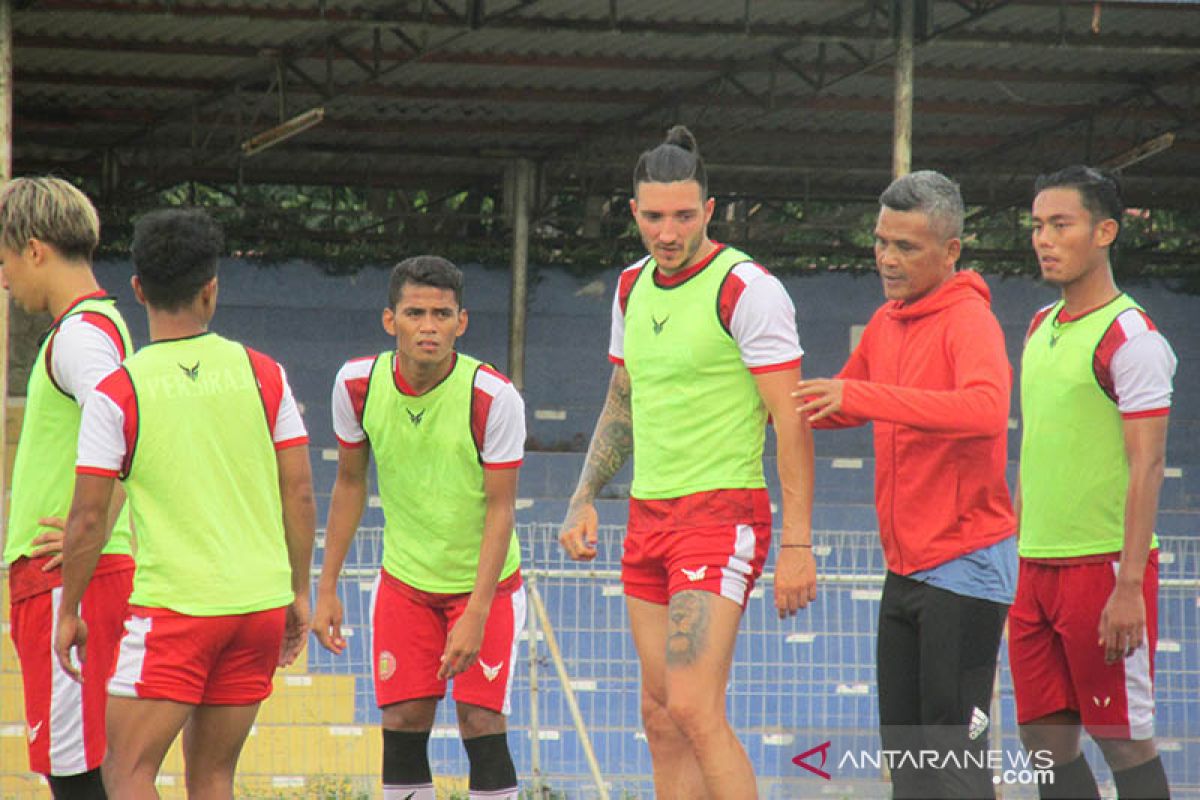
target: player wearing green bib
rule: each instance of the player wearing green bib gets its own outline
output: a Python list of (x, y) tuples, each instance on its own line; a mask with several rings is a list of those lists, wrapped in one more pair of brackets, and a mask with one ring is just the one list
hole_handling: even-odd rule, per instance
[(525, 598), (519, 571), (519, 549), (513, 525), (518, 469), (523, 458), (525, 431), (523, 401), (511, 383), (492, 368), (455, 350), (455, 341), (466, 330), (467, 314), (461, 304), (462, 274), (452, 263), (432, 255), (403, 260), (393, 271), (382, 325), (395, 341), (395, 350), (349, 361), (339, 371), (333, 391), (333, 420), (340, 447), (313, 628), (321, 644), (336, 654), (344, 649), (337, 581), (366, 504), (368, 459), (373, 451), (385, 520), (382, 568), (372, 602), (372, 644), (376, 701), (382, 709), (384, 800), (435, 800), (427, 746), (438, 702), (452, 677), (460, 730), (470, 763), (469, 797), (517, 800), (516, 775), (507, 743), (506, 724), (518, 633), (524, 624)]
[(83, 404), (98, 382), (116, 367), (132, 349), (128, 331), (112, 300), (101, 292), (91, 268), (92, 254), (99, 241), (99, 219), (88, 198), (71, 184), (56, 178), (19, 178), (0, 189), (0, 255), (4, 283), (17, 303), (30, 312), (50, 312), (55, 319), (42, 337), (28, 380), (25, 410), (15, 461), (4, 560), (9, 570), (12, 634), (21, 665), (30, 769), (45, 775), (55, 798), (104, 798), (99, 766), (105, 753), (104, 681), (113, 664), (133, 575), (128, 518), (122, 502), (113, 503), (120, 510), (97, 566), (97, 578), (83, 599), (83, 613), (94, 632), (92, 656), (84, 668), (89, 681), (84, 687), (70, 680), (52, 656), (52, 624), (61, 601), (61, 530), (68, 513), (74, 482), (74, 459)]
[(1037, 312), (1027, 334), (1021, 372), (1023, 431), (1018, 498), (1021, 564), (1016, 599), (1009, 617), (1009, 651), (1021, 738), (1029, 750), (1049, 752), (1053, 761), (1054, 783), (1038, 786), (1042, 798), (1098, 798), (1096, 780), (1080, 749), (1081, 727), (1093, 736), (1110, 767), (1121, 798), (1168, 798), (1167, 777), (1155, 746), (1153, 681), (1157, 626), (1158, 558), (1154, 524), (1164, 464), (1175, 355), (1146, 313), (1115, 285), (1110, 262), (1125, 209), (1115, 177), (1078, 165), (1038, 179), (1032, 211), (1032, 242), (1045, 281), (1061, 290), (1061, 300)]
[(315, 515), (305, 430), (282, 368), (268, 357), (206, 330), (216, 308), (218, 263), (223, 244), (220, 228), (201, 211), (169, 210), (146, 215), (135, 224), (133, 291), (147, 309), (151, 343), (103, 380), (85, 403), (76, 465), (77, 483), (65, 534), (63, 597), (54, 646), (63, 669), (74, 675), (73, 649), (86, 664), (90, 632), (76, 611), (103, 542), (103, 525), (115, 479), (124, 482), (139, 545), (134, 587), (117, 662), (108, 686), (108, 754), (103, 774), (107, 792), (116, 797), (152, 797), (158, 769), (174, 738), (187, 725), (183, 744), (189, 796), (231, 798), (237, 760), (260, 704), (270, 693), (275, 667), (293, 662), (305, 643), (309, 618), (309, 572)]
[(725, 695), (741, 613), (765, 561), (771, 535), (771, 511), (762, 470), (764, 435), (769, 412), (777, 433), (783, 526), (775, 583), (775, 603), (782, 618), (816, 599), (816, 574), (811, 545), (813, 439), (805, 420), (792, 411), (790, 392), (799, 375), (801, 355), (793, 305), (779, 281), (745, 254), (710, 240), (706, 229), (715, 207), (693, 136), (678, 125), (661, 145), (642, 154), (635, 169), (631, 209), (649, 255), (624, 270), (615, 294), (609, 356), (615, 364), (607, 396), (559, 541), (574, 560), (591, 560), (597, 555), (596, 495), (632, 454), (634, 473), (621, 573), (642, 670), (642, 715), (653, 763), (657, 798), (749, 798), (758, 796), (752, 766), (725, 715)]

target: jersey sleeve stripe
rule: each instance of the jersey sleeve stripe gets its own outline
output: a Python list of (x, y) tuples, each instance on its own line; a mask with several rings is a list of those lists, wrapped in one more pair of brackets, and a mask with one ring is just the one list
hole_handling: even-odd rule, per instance
[(92, 311), (84, 311), (79, 316), (82, 321), (92, 325), (98, 329), (110, 339), (117, 350), (120, 360), (124, 360), (128, 354), (125, 347), (124, 341), (116, 325), (112, 319), (102, 314)]
[(609, 361), (615, 365), (620, 366), (625, 366), (625, 362), (623, 358), (620, 358), (609, 353), (608, 357)]
[(120, 477), (120, 471), (104, 469), (96, 467), (82, 466), (77, 466), (74, 471), (78, 475), (88, 475), (105, 478), (113, 478), (115, 479)]
[(365, 439), (355, 442), (351, 442), (344, 439), (339, 436), (335, 436), (340, 446), (349, 449), (358, 449), (367, 445), (368, 440), (364, 438)]
[(523, 459), (514, 461), (490, 463), (484, 462), (482, 467), (486, 470), (497, 470), (514, 469), (519, 467), (523, 464)]
[(750, 373), (755, 375), (794, 369), (800, 367), (802, 360), (798, 358), (790, 361), (772, 365), (766, 365), (753, 367), (749, 369)]
[(131, 377), (124, 367), (120, 367), (101, 381), (94, 390), (108, 397), (120, 410), (122, 417), (122, 425), (125, 444), (125, 453), (119, 476), (128, 477), (136, 450), (139, 427), (138, 402)]
[(294, 447), (308, 444), (309, 440), (307, 436), (299, 436), (277, 442), (274, 443), (274, 450), (279, 451)]
[(1032, 319), (1025, 336), (1026, 343), (1030, 337), (1045, 320), (1056, 304), (1050, 304), (1038, 310)]
[(486, 435), (487, 422), (494, 396), (478, 387), (479, 377), (477, 373), (475, 387), (473, 387), (471, 409), (471, 432), (477, 451), (481, 456), (484, 451)]
[(1146, 418), (1164, 417), (1170, 415), (1170, 407), (1163, 408), (1123, 413), (1121, 415), (1123, 420), (1134, 420)]
[(248, 347), (246, 349), (254, 373), (265, 412), (269, 432), (273, 437), (283, 396), (283, 382), (279, 364), (269, 357)]
[(621, 273), (618, 283), (618, 294), (619, 306), (623, 316), (626, 312), (629, 298), (635, 284), (641, 272), (645, 265), (645, 258), (643, 260), (627, 268)]

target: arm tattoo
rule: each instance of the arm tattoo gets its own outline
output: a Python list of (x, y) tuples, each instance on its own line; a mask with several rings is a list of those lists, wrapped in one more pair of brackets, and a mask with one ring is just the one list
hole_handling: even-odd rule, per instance
[(706, 592), (689, 590), (680, 592), (671, 597), (668, 609), (668, 634), (666, 660), (668, 666), (689, 666), (695, 662), (706, 646), (710, 616), (710, 604), (712, 595)]
[(633, 451), (633, 439), (631, 405), (631, 391), (628, 373), (622, 368), (617, 368), (611, 378), (605, 405), (593, 434), (579, 482), (572, 500), (572, 506), (578, 501), (590, 502), (620, 469)]

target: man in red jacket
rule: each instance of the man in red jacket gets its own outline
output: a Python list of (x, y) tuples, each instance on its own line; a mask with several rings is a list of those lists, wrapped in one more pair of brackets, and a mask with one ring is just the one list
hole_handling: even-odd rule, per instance
[[(887, 301), (874, 313), (850, 359), (835, 378), (800, 381), (796, 395), (815, 427), (835, 428), (874, 423), (876, 506), (887, 571), (879, 615), (877, 670), (882, 748), (902, 753), (891, 759), (894, 797), (994, 798), (992, 775), (986, 764), (990, 704), (1002, 628), (1015, 592), (1017, 570), (1015, 524), (1005, 472), (1011, 373), (1000, 325), (990, 309), (990, 291), (977, 272), (955, 270), (961, 247), (963, 205), (957, 186), (940, 173), (921, 170), (894, 181), (883, 194), (875, 232), (875, 257)], [(937, 759), (921, 758), (921, 750), (939, 752)]]

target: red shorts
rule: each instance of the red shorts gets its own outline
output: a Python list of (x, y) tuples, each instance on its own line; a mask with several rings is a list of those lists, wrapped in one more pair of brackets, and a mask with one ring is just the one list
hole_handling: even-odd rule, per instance
[(1019, 724), (1027, 724), (1059, 710), (1077, 711), (1085, 728), (1093, 737), (1142, 740), (1154, 737), (1154, 657), (1157, 639), (1158, 552), (1152, 551), (1145, 571), (1143, 589), (1146, 614), (1146, 641), (1132, 656), (1107, 665), (1097, 631), (1101, 614), (1115, 585), (1117, 561), (1054, 566), (1022, 559), (1016, 598), (1009, 615), (1008, 646)]
[[(437, 678), (449, 631), (465, 611), (470, 594), (441, 594), (419, 591), (381, 570), (372, 602), (373, 670), (377, 706), (383, 707), (404, 701), (445, 695), (446, 681)], [(514, 663), (517, 657), (518, 633), (525, 624), (526, 598), (520, 575), (518, 571), (498, 584), (484, 630), (484, 638), (477, 663), (453, 678), (453, 700), (506, 714), (511, 712), (510, 696)]]
[[(102, 560), (124, 560), (129, 566), (115, 571), (107, 568), (89, 582), (81, 604), (81, 616), (88, 628), (87, 657), (83, 664), (83, 684), (76, 683), (60, 668), (52, 647), (62, 591), (60, 587), (11, 602), (11, 633), (22, 671), (30, 770), (45, 775), (67, 776), (87, 772), (101, 765), (106, 746), (104, 714), (106, 700), (105, 683), (112, 671), (133, 581), (133, 561), (127, 556), (101, 556)], [(23, 558), (13, 564), (13, 576), (25, 567)]]
[(632, 500), (630, 506), (630, 515), (622, 560), (622, 578), (627, 596), (664, 606), (675, 593), (686, 590), (702, 590), (727, 598), (744, 607), (754, 584), (762, 572), (771, 539), (771, 519), (769, 499), (765, 490), (723, 490), (668, 500)]
[(203, 617), (184, 615), (168, 609), (132, 606), (125, 627), (116, 667), (108, 686), (109, 695), (145, 699), (164, 699), (192, 705), (247, 705), (260, 702), (270, 695), (285, 628), (286, 607), (244, 614)]

